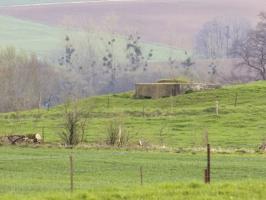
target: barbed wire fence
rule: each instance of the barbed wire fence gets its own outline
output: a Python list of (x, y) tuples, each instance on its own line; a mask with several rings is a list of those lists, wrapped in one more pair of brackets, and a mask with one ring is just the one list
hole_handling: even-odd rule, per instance
[[(0, 191), (4, 192), (8, 187), (10, 191), (17, 191), (22, 192), (23, 190), (46, 191), (71, 191), (88, 189), (101, 186), (122, 185), (134, 186), (135, 185), (145, 185), (153, 183), (177, 183), (175, 182), (184, 183), (194, 181), (204, 183), (204, 170), (208, 165), (206, 152), (191, 154), (178, 154), (168, 156), (167, 154), (161, 155), (167, 157), (157, 161), (155, 156), (148, 157), (144, 162), (145, 155), (140, 152), (138, 156), (133, 157), (131, 152), (122, 151), (106, 152), (106, 155), (99, 152), (91, 158), (90, 151), (83, 150), (81, 151), (72, 149), (57, 151), (42, 149), (22, 149), (19, 154), (20, 149), (16, 148), (13, 153), (11, 148), (8, 156), (1, 153), (0, 161), (1, 187)], [(253, 155), (240, 155), (215, 154), (211, 153), (211, 162), (210, 166), (211, 170), (211, 183), (223, 181), (244, 181), (252, 179), (266, 181), (266, 167), (264, 164), (265, 156), (261, 155), (257, 158)], [(131, 157), (136, 161), (128, 163), (126, 157)], [(206, 182), (210, 182), (208, 178)]]

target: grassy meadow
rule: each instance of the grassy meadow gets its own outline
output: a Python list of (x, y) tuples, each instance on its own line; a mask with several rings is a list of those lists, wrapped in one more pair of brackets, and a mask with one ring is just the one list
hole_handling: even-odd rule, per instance
[[(265, 134), (265, 112), (266, 82), (260, 81), (244, 85), (226, 86), (220, 89), (191, 93), (180, 96), (155, 100), (149, 99), (134, 99), (131, 92), (93, 97), (79, 101), (78, 106), (83, 112), (83, 117), (87, 118), (86, 141), (93, 146), (79, 146), (73, 149), (67, 149), (62, 146), (57, 145), (60, 141), (58, 135), (62, 128), (64, 105), (58, 106), (48, 110), (43, 109), (13, 113), (4, 113), (0, 115), (1, 135), (33, 133), (40, 132), (43, 127), (46, 145), (40, 146), (23, 145), (19, 147), (2, 145), (0, 149), (0, 199), (115, 199), (242, 199), (263, 199), (265, 195), (266, 167), (265, 162), (266, 158), (264, 153), (247, 153), (246, 149), (255, 151), (263, 141)], [(155, 150), (150, 149), (118, 148), (103, 148), (99, 145), (105, 142), (107, 123), (115, 118), (120, 119), (130, 135), (130, 144), (137, 145), (139, 138), (159, 147)], [(206, 166), (206, 153), (202, 151), (196, 151), (196, 147), (203, 147), (204, 133), (208, 129), (210, 143), (215, 150), (212, 154), (211, 161), (211, 185), (203, 185), (203, 173)], [(74, 184), (75, 190), (73, 194), (69, 194), (69, 156), (71, 152), (74, 157)], [(215, 103), (218, 99), (220, 107), (219, 116), (215, 115)], [(144, 185), (140, 187), (140, 167), (143, 167), (143, 179)], [(191, 147), (191, 150), (181, 149)], [(174, 148), (160, 148), (164, 146)], [(234, 149), (234, 151), (225, 151), (229, 149)]]
[(173, 200), (182, 200), (186, 199), (191, 200), (201, 200), (205, 199), (212, 200), (223, 200), (227, 199), (242, 200), (260, 200), (264, 199), (265, 195), (265, 183), (261, 182), (231, 182), (229, 183), (224, 183), (208, 185), (205, 185), (198, 183), (180, 184), (182, 183), (168, 184), (154, 184), (149, 186), (139, 187), (141, 186), (128, 188), (114, 187), (107, 189), (101, 189), (93, 190), (89, 189), (85, 191), (76, 192), (72, 194), (68, 193), (61, 193), (59, 192), (51, 194), (52, 193), (48, 193), (38, 194), (34, 193), (22, 195), (4, 195), (0, 197), (1, 200), (7, 200), (11, 199), (20, 200), (45, 200), (49, 199), (58, 200), (63, 200), (67, 199), (76, 200), (122, 200), (143, 200), (141, 199), (150, 200), (156, 200), (160, 199)]
[[(8, 145), (0, 140), (0, 200), (141, 200), (258, 200), (264, 200), (266, 195), (266, 151), (259, 150), (259, 146), (266, 143), (266, 81), (258, 81), (246, 84), (226, 86), (222, 88), (184, 94), (179, 96), (159, 99), (135, 99), (133, 91), (117, 94), (107, 94), (78, 100), (76, 105), (86, 123), (84, 142), (72, 148), (67, 148), (63, 145), (59, 135), (63, 132), (65, 105), (59, 105), (49, 109), (45, 108), (7, 113), (0, 113), (0, 136), (33, 134), (40, 133), (45, 141), (41, 144), (32, 144)], [(83, 5), (70, 9), (63, 9), (58, 6), (42, 11), (23, 16), (23, 12), (38, 7), (25, 4), (59, 3), (81, 1), (77, 0), (1, 0), (0, 5), (0, 47), (13, 46), (28, 53), (36, 53), (40, 59), (56, 60), (65, 47), (65, 36), (69, 35), (73, 44), (88, 50), (91, 46), (100, 59), (105, 52), (106, 46), (111, 39), (116, 38), (114, 57), (122, 63), (125, 59), (126, 37), (118, 34), (114, 35), (110, 32), (98, 31), (87, 32), (77, 28), (69, 29), (50, 22), (56, 19), (52, 14), (61, 11), (61, 15), (81, 12)], [(180, 26), (173, 19), (186, 19), (184, 13), (189, 13), (184, 6), (172, 7), (169, 0), (170, 9), (167, 17), (160, 20), (172, 22), (166, 28), (160, 23), (159, 16), (161, 11), (166, 12), (166, 7), (153, 6), (148, 4), (142, 18), (152, 22), (149, 26), (151, 30), (159, 26), (159, 34), (168, 39), (168, 35), (161, 30)], [(152, 63), (168, 62), (170, 55), (173, 59), (184, 60), (188, 55), (184, 50), (172, 47), (165, 44), (142, 41), (144, 55), (153, 50)], [(106, 145), (108, 125), (113, 121), (120, 122), (122, 129), (129, 137), (129, 143), (122, 147)], [(204, 170), (206, 166), (206, 132), (212, 149), (211, 156), (211, 184), (204, 184)], [(70, 154), (74, 157), (74, 191), (70, 193)], [(191, 23), (201, 15), (195, 15), (194, 10), (200, 11), (193, 3), (193, 20), (184, 20), (196, 28), (201, 22)], [(35, 17), (36, 13), (41, 15), (45, 13), (51, 21), (45, 25)], [(137, 12), (121, 6), (120, 10), (127, 14)], [(141, 184), (140, 168), (143, 169), (143, 184)], [(185, 35), (191, 34), (193, 29), (184, 30)], [(211, 8), (202, 9), (204, 16)], [(182, 31), (178, 30), (178, 35), (182, 38)], [(168, 31), (176, 38), (176, 32)], [(216, 109), (217, 101), (219, 106), (219, 115)], [(180, 13), (180, 18), (172, 13)], [(130, 17), (122, 16), (130, 22)], [(225, 14), (224, 10), (214, 5)], [(141, 9), (136, 14), (141, 16)], [(136, 21), (141, 25), (142, 19)], [(182, 12), (177, 12), (179, 7)], [(213, 13), (219, 13), (213, 9)], [(140, 140), (144, 145), (140, 146)]]
[[(119, 94), (99, 96), (93, 97), (79, 101), (78, 106), (83, 113), (83, 117), (87, 119), (86, 136), (86, 141), (91, 144), (105, 143), (107, 124), (114, 119), (120, 120), (130, 137), (129, 144), (137, 144), (140, 139), (150, 144), (155, 145), (166, 146), (178, 148), (191, 147), (202, 147), (206, 130), (208, 130), (210, 142), (214, 148), (218, 148), (249, 149), (256, 150), (266, 137), (266, 116), (265, 112), (266, 108), (265, 102), (266, 94), (266, 82), (262, 81), (248, 84), (231, 86), (226, 86), (220, 89), (196, 92), (175, 97), (165, 98), (156, 100), (148, 99), (134, 99), (131, 92)], [(0, 134), (4, 135), (13, 134), (40, 133), (44, 130), (45, 141), (54, 143), (60, 142), (58, 133), (63, 132), (62, 127), (64, 111), (64, 106), (58, 106), (48, 110), (44, 109), (14, 113), (10, 113), (0, 114)], [(217, 99), (219, 102), (219, 116), (216, 116), (215, 108)]]
[[(69, 185), (69, 155), (72, 151), (74, 158), (75, 173), (74, 174), (74, 187), (76, 192), (73, 199), (134, 199), (156, 199), (156, 197), (161, 197), (158, 199), (171, 199), (172, 196), (176, 199), (192, 199), (192, 197), (200, 199), (221, 199), (232, 196), (235, 199), (247, 199), (253, 197), (252, 199), (260, 199), (265, 192), (266, 169), (265, 162), (266, 158), (264, 154), (212, 154), (212, 173), (211, 171), (212, 182), (211, 186), (203, 186), (203, 170), (206, 165), (206, 155), (203, 153), (174, 153), (154, 151), (141, 151), (81, 149), (36, 148), (0, 147), (0, 174), (1, 178), (0, 187), (0, 199), (19, 199), (23, 198), (28, 199), (62, 199), (68, 197)], [(140, 187), (140, 180), (139, 169), (141, 165), (143, 168), (143, 187)], [(195, 195), (200, 192), (199, 196)]]

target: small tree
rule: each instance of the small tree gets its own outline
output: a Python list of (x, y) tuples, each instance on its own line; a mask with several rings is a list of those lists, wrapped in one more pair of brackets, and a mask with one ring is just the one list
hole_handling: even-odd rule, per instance
[(184, 71), (185, 72), (183, 72), (186, 77), (194, 78), (193, 77), (192, 68), (195, 64), (195, 62), (191, 59), (193, 58), (189, 57), (187, 58), (182, 62), (181, 63), (182, 68), (183, 66)]
[(60, 137), (65, 144), (65, 145), (70, 146), (74, 146), (78, 144), (84, 140), (84, 132), (86, 124), (86, 120), (82, 118), (81, 112), (78, 110), (76, 105), (67, 104), (65, 105), (64, 116), (64, 122), (63, 124), (64, 130), (60, 135)]
[(150, 49), (147, 55), (144, 55), (143, 48), (140, 41), (141, 39), (140, 35), (136, 34), (137, 35), (130, 34), (132, 35), (129, 35), (126, 46), (126, 57), (128, 61), (128, 66), (126, 69), (126, 70), (131, 71), (135, 71), (141, 67), (143, 71), (146, 71), (148, 66), (148, 62), (149, 62), (153, 55), (153, 49)]
[(120, 68), (119, 64), (117, 64), (117, 62), (115, 52), (115, 48), (116, 40), (115, 38), (111, 38), (113, 39), (109, 40), (106, 46), (105, 53), (103, 57), (102, 58), (102, 64), (105, 70), (103, 71), (107, 74), (110, 74), (110, 81), (109, 86), (110, 84), (110, 90), (114, 93), (116, 81), (117, 79), (117, 75)]
[(73, 62), (72, 64), (72, 58), (74, 54), (75, 50), (75, 49), (72, 45), (70, 41), (70, 37), (67, 35), (65, 38), (65, 42), (66, 42), (64, 55), (60, 57), (58, 61), (61, 66), (65, 65), (65, 67), (69, 70), (71, 70)]

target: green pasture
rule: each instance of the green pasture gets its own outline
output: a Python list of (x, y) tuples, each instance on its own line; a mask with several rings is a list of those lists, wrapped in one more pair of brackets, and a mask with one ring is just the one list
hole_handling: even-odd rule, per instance
[(63, 45), (63, 39), (64, 31), (57, 28), (52, 27), (45, 25), (40, 24), (5, 16), (0, 16), (0, 46), (4, 47), (5, 46), (13, 46), (21, 50), (25, 50), (32, 53), (36, 53), (44, 55), (48, 55), (49, 51), (53, 51), (57, 49)]
[(141, 199), (150, 200), (185, 200), (183, 199), (192, 200), (223, 200), (227, 199), (240, 200), (263, 200), (266, 194), (265, 189), (266, 185), (265, 182), (226, 182), (226, 183), (207, 185), (196, 183), (182, 184), (178, 183), (170, 184), (154, 184), (150, 186), (138, 187), (123, 188), (119, 187), (112, 187), (107, 189), (89, 190), (76, 192), (72, 194), (68, 193), (30, 193), (23, 195), (2, 195), (0, 198), (2, 200), (8, 200), (12, 199), (17, 200), (45, 200), (49, 199), (56, 200), (115, 200), (143, 200)]
[[(266, 98), (266, 82), (261, 81), (248, 84), (229, 86), (218, 89), (192, 93), (179, 96), (155, 100), (149, 99), (134, 99), (131, 92), (119, 94), (99, 96), (89, 98), (79, 101), (78, 106), (83, 113), (83, 117), (87, 119), (86, 138), (87, 143), (92, 144), (104, 143), (107, 135), (107, 125), (112, 119), (120, 120), (130, 137), (129, 143), (135, 145), (141, 140), (145, 141), (151, 145), (167, 146), (176, 148), (193, 147), (202, 147), (204, 143), (205, 134), (208, 130), (211, 145), (216, 148), (250, 149), (257, 150), (266, 138), (266, 106), (265, 102)], [(62, 127), (64, 116), (64, 106), (58, 106), (49, 110), (45, 109), (12, 113), (5, 113), (0, 115), (0, 131), (1, 135), (34, 133), (40, 133), (44, 130), (45, 141), (54, 143), (60, 141), (58, 134), (63, 131)], [(216, 116), (216, 101), (219, 101), (219, 116)]]
[[(203, 172), (206, 165), (206, 157), (205, 153), (173, 153), (153, 151), (148, 151), (104, 150), (80, 149), (36, 148), (0, 147), (0, 174), (1, 178), (0, 187), (0, 193), (5, 194), (9, 193), (12, 195), (35, 193), (40, 192), (44, 194), (50, 192), (65, 192), (69, 191), (69, 154), (72, 153), (74, 160), (74, 187), (76, 191), (97, 191), (102, 190), (107, 192), (120, 192), (120, 190), (112, 190), (109, 188), (116, 187), (121, 188), (121, 191), (127, 191), (128, 195), (132, 195), (131, 192), (137, 192), (140, 188), (130, 192), (130, 188), (137, 188), (140, 184), (140, 176), (139, 168), (143, 166), (143, 185), (150, 189), (154, 185), (167, 183), (172, 189), (172, 185), (177, 184), (177, 188), (182, 187), (186, 188), (192, 182), (199, 183), (203, 183)], [(265, 162), (266, 158), (264, 154), (221, 154), (213, 153), (211, 159), (212, 162), (211, 181), (215, 188), (220, 184), (227, 182), (231, 182), (234, 187), (241, 187), (233, 184), (243, 182), (244, 187), (252, 187), (246, 182), (263, 183), (265, 186), (266, 176), (266, 167)], [(196, 188), (207, 190), (203, 185), (199, 184)]]

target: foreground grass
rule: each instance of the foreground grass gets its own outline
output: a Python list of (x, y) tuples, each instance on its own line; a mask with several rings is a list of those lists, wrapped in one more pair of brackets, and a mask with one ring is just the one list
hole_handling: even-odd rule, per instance
[[(221, 89), (193, 93), (171, 98), (165, 98), (156, 100), (142, 99), (133, 99), (129, 93), (114, 95), (93, 97), (79, 101), (79, 106), (84, 113), (83, 117), (88, 119), (86, 134), (86, 139), (88, 143), (103, 143), (106, 138), (106, 130), (108, 122), (114, 118), (118, 118), (122, 121), (130, 136), (130, 143), (136, 144), (140, 138), (150, 144), (163, 145), (177, 147), (199, 147), (203, 145), (205, 131), (208, 130), (210, 141), (213, 147), (233, 148), (242, 149), (257, 149), (266, 137), (266, 106), (265, 102), (266, 96), (266, 82), (263, 81), (247, 84), (225, 87)], [(63, 120), (64, 106), (59, 106), (49, 110), (41, 110), (27, 111), (19, 113), (8, 113), (0, 115), (0, 134), (5, 135), (10, 134), (41, 133), (44, 127), (45, 142), (59, 142), (58, 133), (63, 131), (61, 127)], [(217, 99), (220, 105), (218, 118), (215, 114), (215, 103)], [(235, 99), (236, 94), (238, 95), (236, 107), (235, 104)]]
[[(69, 190), (69, 154), (73, 152), (75, 170), (74, 181), (75, 189), (84, 191), (89, 189), (96, 190), (112, 187), (124, 187), (128, 188), (140, 185), (139, 167), (143, 166), (143, 175), (144, 185), (151, 185), (161, 183), (168, 183), (173, 184), (178, 182), (186, 184), (193, 182), (203, 182), (203, 171), (206, 166), (206, 155), (203, 153), (172, 153), (152, 151), (153, 152), (139, 151), (111, 150), (94, 150), (74, 149), (73, 151), (69, 149), (39, 148), (20, 148), (0, 147), (0, 193), (7, 193), (22, 194), (44, 192), (63, 192)], [(265, 163), (266, 155), (262, 154), (212, 154), (212, 183), (251, 181), (266, 182), (266, 167)]]
[(188, 183), (156, 184), (148, 186), (140, 187), (141, 186), (128, 188), (122, 187), (116, 187), (106, 188), (94, 190), (89, 190), (76, 192), (72, 194), (68, 193), (55, 193), (51, 194), (45, 193), (34, 193), (22, 195), (14, 194), (7, 194), (0, 197), (1, 200), (10, 200), (12, 199), (21, 200), (25, 199), (30, 200), (63, 200), (67, 199), (80, 200), (135, 200), (139, 199), (152, 200), (166, 199), (177, 200), (185, 200), (183, 199), (192, 200), (232, 200), (261, 200), (265, 199), (266, 193), (265, 186), (266, 188), (266, 183), (264, 182), (248, 181), (250, 182), (239, 182), (217, 183), (209, 185), (206, 185), (198, 183)]

